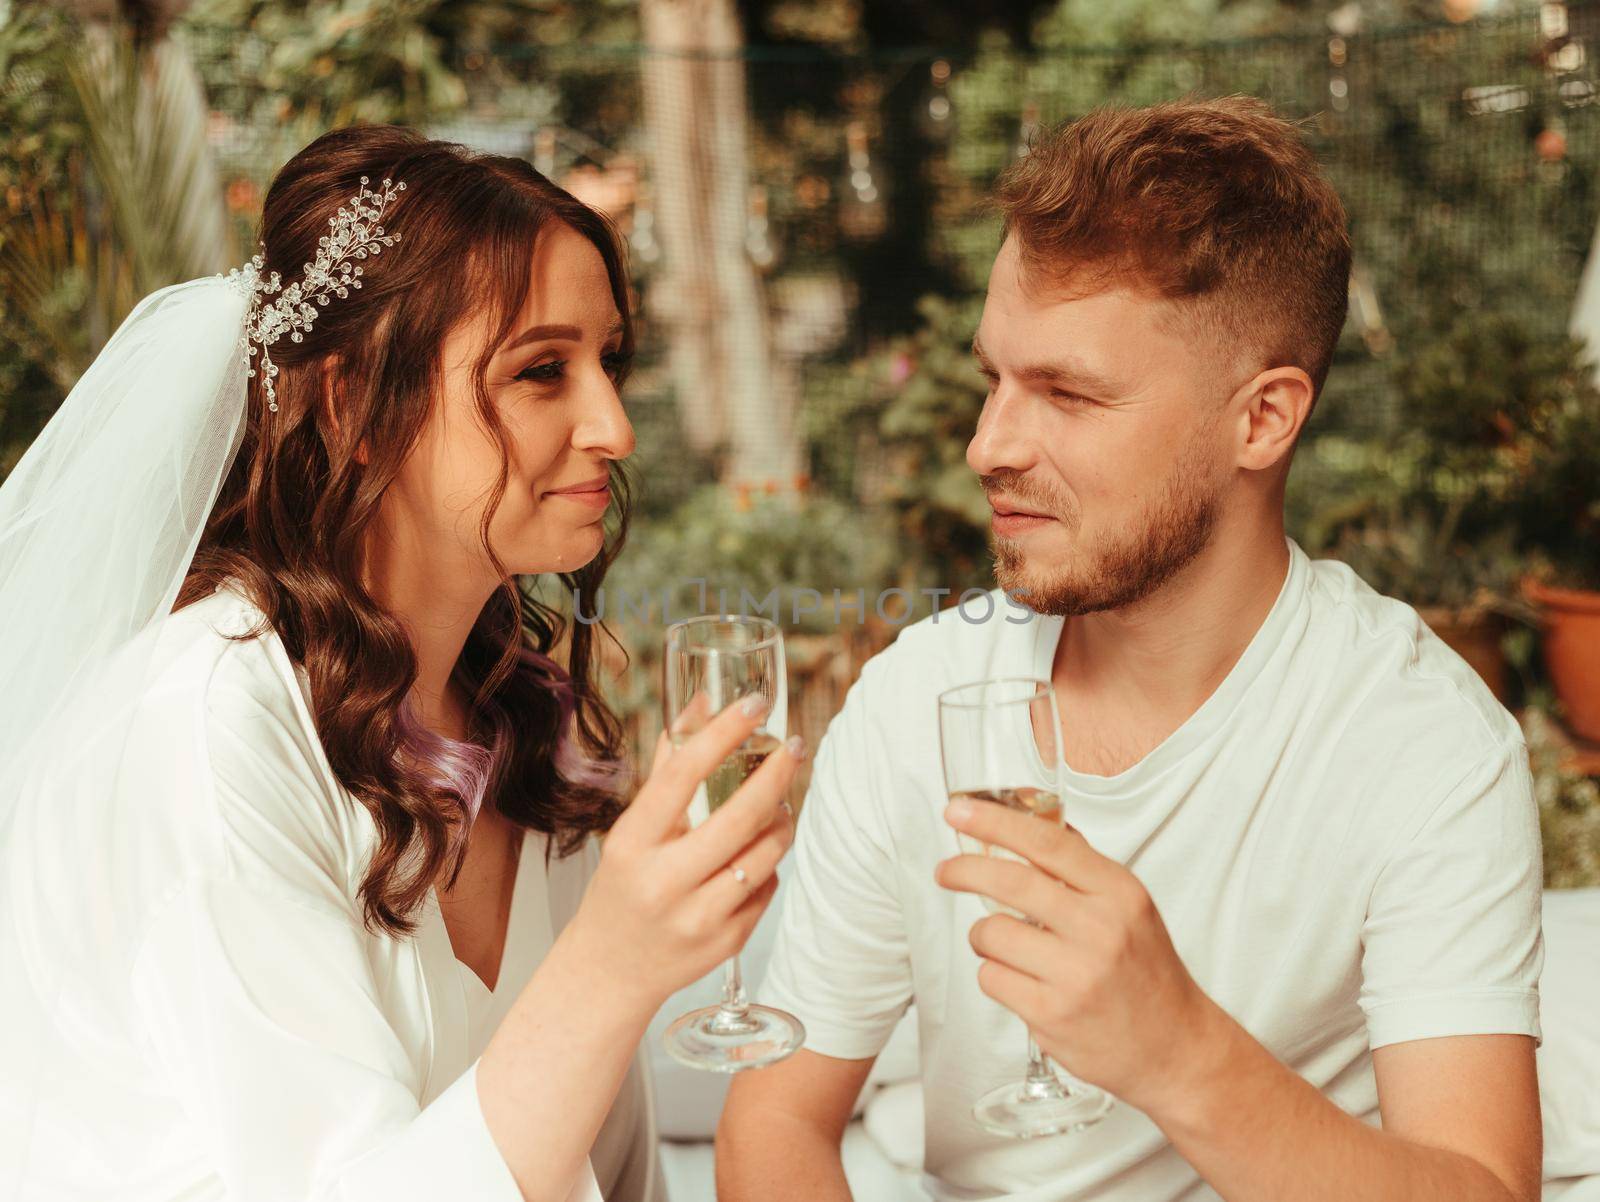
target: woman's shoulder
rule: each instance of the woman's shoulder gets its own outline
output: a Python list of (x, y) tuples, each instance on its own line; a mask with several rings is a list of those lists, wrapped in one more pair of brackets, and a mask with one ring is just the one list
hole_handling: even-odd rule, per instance
[(145, 632), (143, 651), (130, 649), (118, 654), (132, 655), (125, 672), (113, 670), (114, 688), (136, 692), (134, 721), (146, 737), (177, 740), (195, 736), (203, 747), (213, 735), (225, 735), (261, 725), (299, 726), (305, 705), (299, 673), (262, 612), (238, 586), (224, 585), (211, 594), (164, 617)]
[(260, 610), (240, 588), (228, 585), (170, 616), (170, 668), (146, 699), (149, 720), (160, 726), (171, 716), (198, 741), (204, 788), (203, 806), (218, 844), (212, 853), (226, 873), (247, 873), (264, 881), (313, 887), (335, 905), (349, 905), (353, 873), (372, 831), (365, 813), (340, 786), (328, 762), (316, 730), (308, 681)]
[(116, 815), (139, 826), (140, 858), (182, 875), (248, 876), (270, 885), (311, 889), (336, 905), (349, 905), (351, 871), (366, 835), (361, 807), (352, 803), (331, 772), (315, 728), (307, 683), (263, 613), (238, 586), (227, 585), (165, 617), (147, 632), (149, 647), (137, 664), (143, 675), (126, 724), (108, 724), (120, 746), (99, 746), (89, 757), (103, 760), (96, 771), (114, 774), (104, 795)]

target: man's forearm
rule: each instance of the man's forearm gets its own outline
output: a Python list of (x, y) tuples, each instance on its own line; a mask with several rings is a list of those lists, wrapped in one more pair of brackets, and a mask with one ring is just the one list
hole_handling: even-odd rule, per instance
[(1345, 1112), (1281, 1062), (1220, 1009), (1216, 1007), (1205, 1049), (1148, 1111), (1179, 1151), (1227, 1202), (1525, 1202), (1488, 1168), (1465, 1154), (1415, 1143), (1370, 1126)]
[(853, 1202), (843, 1169), (839, 1139), (793, 1115), (771, 1109), (757, 1117), (753, 1112), (733, 1121), (725, 1114), (716, 1139), (716, 1189), (719, 1202)]

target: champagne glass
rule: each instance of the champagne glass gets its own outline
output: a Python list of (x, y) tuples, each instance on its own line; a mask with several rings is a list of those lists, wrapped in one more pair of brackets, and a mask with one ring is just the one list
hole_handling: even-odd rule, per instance
[[(691, 828), (707, 820), (782, 743), (786, 735), (787, 691), (783, 642), (778, 626), (764, 618), (712, 615), (675, 623), (666, 631), (663, 679), (664, 723), (674, 745), (681, 745), (724, 707), (755, 693), (766, 697), (770, 708), (762, 725), (699, 785), (688, 812)], [(665, 1049), (676, 1059), (692, 1067), (727, 1073), (761, 1067), (782, 1060), (803, 1046), (805, 1031), (799, 1019), (787, 1012), (747, 1001), (737, 953), (726, 964), (722, 1003), (688, 1012), (674, 1021), (664, 1034)]]
[[(1002, 805), (1056, 824), (1062, 824), (1060, 725), (1054, 690), (1047, 680), (999, 677), (949, 689), (938, 697), (940, 745), (946, 789), (950, 799)], [(973, 1115), (983, 1128), (1000, 1135), (1025, 1138), (1080, 1131), (1100, 1121), (1113, 1105), (1110, 1096), (1061, 1072), (1040, 1049), (1030, 1029), (1028, 1039), (1028, 1064), (1024, 1080), (988, 1091), (973, 1107)], [(1027, 862), (1008, 849), (986, 845), (959, 831), (957, 836), (964, 852)], [(980, 898), (991, 913), (1006, 913), (1029, 922), (1028, 917), (987, 897)]]

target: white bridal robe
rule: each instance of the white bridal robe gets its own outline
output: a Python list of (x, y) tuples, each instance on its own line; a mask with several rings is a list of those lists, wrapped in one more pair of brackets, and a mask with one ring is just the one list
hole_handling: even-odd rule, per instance
[[(455, 958), (435, 893), (429, 894), (413, 937), (396, 938), (364, 928), (358, 890), (376, 836), (368, 812), (337, 783), (314, 730), (307, 681), (274, 633), (241, 643), (224, 638), (259, 621), (259, 610), (227, 587), (161, 621), (125, 749), (95, 729), (106, 698), (84, 695), (36, 743), (0, 843), (0, 1200), (7, 1202), (456, 1202), (521, 1202), (521, 1195), (485, 1124), (475, 1088), (477, 1056), (575, 908), (596, 860), (593, 849), (545, 864), (545, 836), (529, 832), (522, 841), (504, 960), (493, 990)], [(579, 1178), (555, 1184), (574, 1202), (661, 1202), (662, 1190), (646, 1061), (639, 1055)]]

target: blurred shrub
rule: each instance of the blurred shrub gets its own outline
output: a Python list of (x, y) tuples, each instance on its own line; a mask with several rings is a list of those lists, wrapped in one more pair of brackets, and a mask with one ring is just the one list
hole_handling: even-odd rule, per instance
[(1523, 722), (1531, 753), (1544, 849), (1544, 879), (1547, 888), (1600, 887), (1600, 781), (1563, 766), (1568, 749), (1547, 716), (1539, 709), (1529, 709)]
[(1563, 580), (1593, 579), (1600, 515), (1600, 398), (1578, 343), (1537, 336), (1518, 315), (1470, 310), (1448, 315), (1436, 334), (1420, 334), (1396, 348), (1391, 373), (1405, 422), (1384, 440), (1307, 436), (1292, 477), (1290, 512), (1308, 547), (1346, 559), (1376, 588), (1416, 604), (1513, 609), (1517, 583), (1532, 562), (1545, 561)]
[(1522, 475), (1515, 508), (1520, 545), (1533, 569), (1569, 587), (1600, 589), (1600, 391), (1577, 344), (1568, 342), (1559, 361), (1561, 369), (1540, 406), (1516, 432), (1510, 443)]
[(970, 346), (982, 309), (982, 296), (952, 298), (928, 296), (917, 305), (921, 323), (912, 334), (894, 340), (845, 367), (815, 377), (807, 396), (806, 415), (819, 456), (818, 473), (823, 486), (852, 491), (860, 507), (883, 512), (896, 544), (894, 580), (903, 587), (992, 587), (992, 564), (986, 541), (989, 510), (976, 476), (964, 460), (987, 390), (972, 361)]
[[(866, 614), (870, 618), (878, 588), (892, 575), (895, 540), (885, 521), (842, 500), (824, 496), (793, 498), (741, 492), (710, 484), (694, 494), (676, 510), (631, 534), (627, 549), (607, 578), (604, 618), (630, 647), (640, 641), (651, 646), (667, 618), (675, 620), (716, 609), (739, 613), (744, 593), (750, 598), (743, 612), (757, 614), (756, 605), (776, 596), (777, 620), (787, 629), (822, 631), (834, 628), (833, 589), (853, 599), (858, 587), (866, 590)], [(594, 616), (599, 598), (582, 598), (581, 613)], [(858, 611), (846, 610), (844, 622), (855, 624)], [(704, 610), (698, 583), (705, 582)], [(766, 605), (765, 616), (774, 617), (773, 605)], [(803, 590), (821, 594), (820, 603)]]

